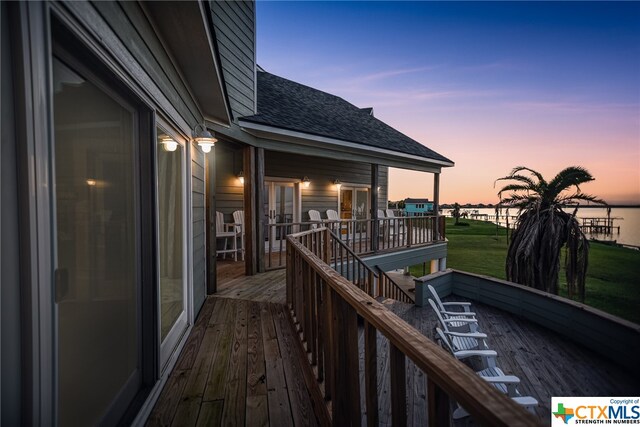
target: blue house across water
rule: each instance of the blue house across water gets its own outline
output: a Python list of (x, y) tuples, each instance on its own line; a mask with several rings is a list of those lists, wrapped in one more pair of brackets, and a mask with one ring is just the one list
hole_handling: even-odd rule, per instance
[(404, 211), (406, 216), (421, 216), (433, 213), (433, 202), (431, 202), (427, 199), (418, 198), (414, 199), (412, 198), (408, 198), (404, 200), (405, 206)]

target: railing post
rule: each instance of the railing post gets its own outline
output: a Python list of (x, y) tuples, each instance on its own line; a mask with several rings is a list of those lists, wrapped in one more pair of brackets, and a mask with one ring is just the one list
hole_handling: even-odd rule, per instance
[(446, 426), (450, 425), (449, 406), (449, 397), (438, 385), (427, 377), (427, 393), (428, 423), (429, 427), (433, 427)]
[(412, 245), (413, 237), (413, 222), (412, 217), (408, 217), (407, 220), (407, 229), (406, 246), (409, 247)]
[(292, 257), (292, 249), (291, 244), (287, 239), (286, 250), (286, 301), (289, 307), (289, 309), (293, 309), (292, 290), (292, 280), (293, 276), (292, 272), (294, 267)]
[(330, 265), (331, 257), (331, 248), (330, 241), (331, 237), (330, 232), (328, 228), (325, 228), (324, 233), (324, 243), (323, 260), (326, 264)]
[(337, 347), (335, 351), (336, 357), (336, 378), (340, 378), (340, 387), (335, 387), (335, 395), (333, 401), (333, 424), (340, 426), (352, 426), (361, 425), (360, 393), (359, 363), (357, 313), (351, 306), (336, 293), (334, 293), (334, 308), (337, 319), (337, 327), (335, 331)]
[(332, 400), (335, 395), (334, 385), (335, 383), (335, 359), (334, 355), (335, 335), (335, 331), (333, 307), (333, 292), (330, 286), (326, 282), (323, 286), (323, 311), (325, 330), (324, 328), (325, 350), (325, 400)]
[(364, 367), (366, 402), (367, 424), (370, 427), (377, 426), (379, 422), (378, 405), (377, 369), (377, 330), (368, 322), (364, 321), (365, 349), (365, 369)]
[(404, 353), (393, 344), (389, 342), (390, 350), (390, 365), (391, 395), (391, 402), (392, 422), (393, 426), (407, 426), (406, 389), (406, 362)]

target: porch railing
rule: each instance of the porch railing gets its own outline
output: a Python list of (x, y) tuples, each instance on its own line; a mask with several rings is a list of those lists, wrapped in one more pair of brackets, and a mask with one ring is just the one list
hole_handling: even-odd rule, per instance
[(380, 295), (385, 297), (390, 298), (403, 302), (413, 304), (415, 303), (415, 299), (401, 287), (390, 277), (382, 270), (378, 269), (379, 279)]
[[(538, 420), (510, 399), (485, 382), (472, 371), (370, 296), (347, 280), (328, 264), (328, 251), (323, 245), (329, 242), (327, 233), (320, 229), (303, 232), (287, 236), (287, 302), (291, 311), (291, 319), (300, 339), (300, 344), (308, 354), (307, 377), (315, 391), (321, 393), (327, 403), (318, 408), (317, 414), (323, 424), (344, 425), (361, 425), (365, 412), (368, 426), (378, 425), (378, 339), (389, 340), (390, 394), (391, 417), (394, 425), (407, 425), (406, 374), (406, 358), (410, 359), (426, 374), (427, 388), (427, 413), (429, 426), (450, 425), (449, 397), (459, 402), (479, 424), (498, 426), (522, 425), (527, 426), (539, 425)], [(363, 323), (364, 343), (359, 343), (359, 319)], [(360, 354), (364, 352), (364, 369), (360, 369)], [(364, 390), (361, 390), (361, 375), (364, 379)]]
[(267, 270), (285, 267), (286, 258), (285, 253), (285, 237), (290, 234), (297, 233), (324, 227), (328, 228), (357, 255), (363, 255), (381, 251), (389, 251), (425, 245), (445, 240), (445, 218), (441, 216), (420, 216), (414, 217), (381, 218), (376, 220), (369, 219), (269, 224), (265, 225), (265, 266)]

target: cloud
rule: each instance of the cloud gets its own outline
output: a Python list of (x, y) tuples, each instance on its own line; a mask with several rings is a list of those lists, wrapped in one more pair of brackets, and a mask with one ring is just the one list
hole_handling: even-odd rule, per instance
[(583, 102), (561, 101), (522, 101), (520, 102), (509, 102), (504, 105), (507, 107), (523, 111), (553, 113), (588, 113), (618, 110), (632, 110), (637, 112), (640, 107), (640, 104), (610, 103), (601, 103), (585, 101)]
[(368, 82), (382, 80), (392, 77), (409, 74), (424, 72), (433, 70), (439, 68), (438, 66), (426, 66), (424, 67), (408, 68), (404, 68), (392, 70), (382, 71), (362, 76), (357, 76), (354, 80), (358, 82)]

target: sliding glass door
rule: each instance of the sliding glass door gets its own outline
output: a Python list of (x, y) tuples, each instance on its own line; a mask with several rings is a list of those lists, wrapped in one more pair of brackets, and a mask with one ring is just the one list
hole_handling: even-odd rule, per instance
[(55, 229), (57, 256), (56, 274), (58, 422), (59, 426), (94, 425), (120, 418), (142, 384), (141, 267), (139, 172), (139, 148), (138, 113), (132, 105), (78, 63), (65, 57), (53, 59), (53, 88), (55, 151), (54, 156), (56, 220)]

